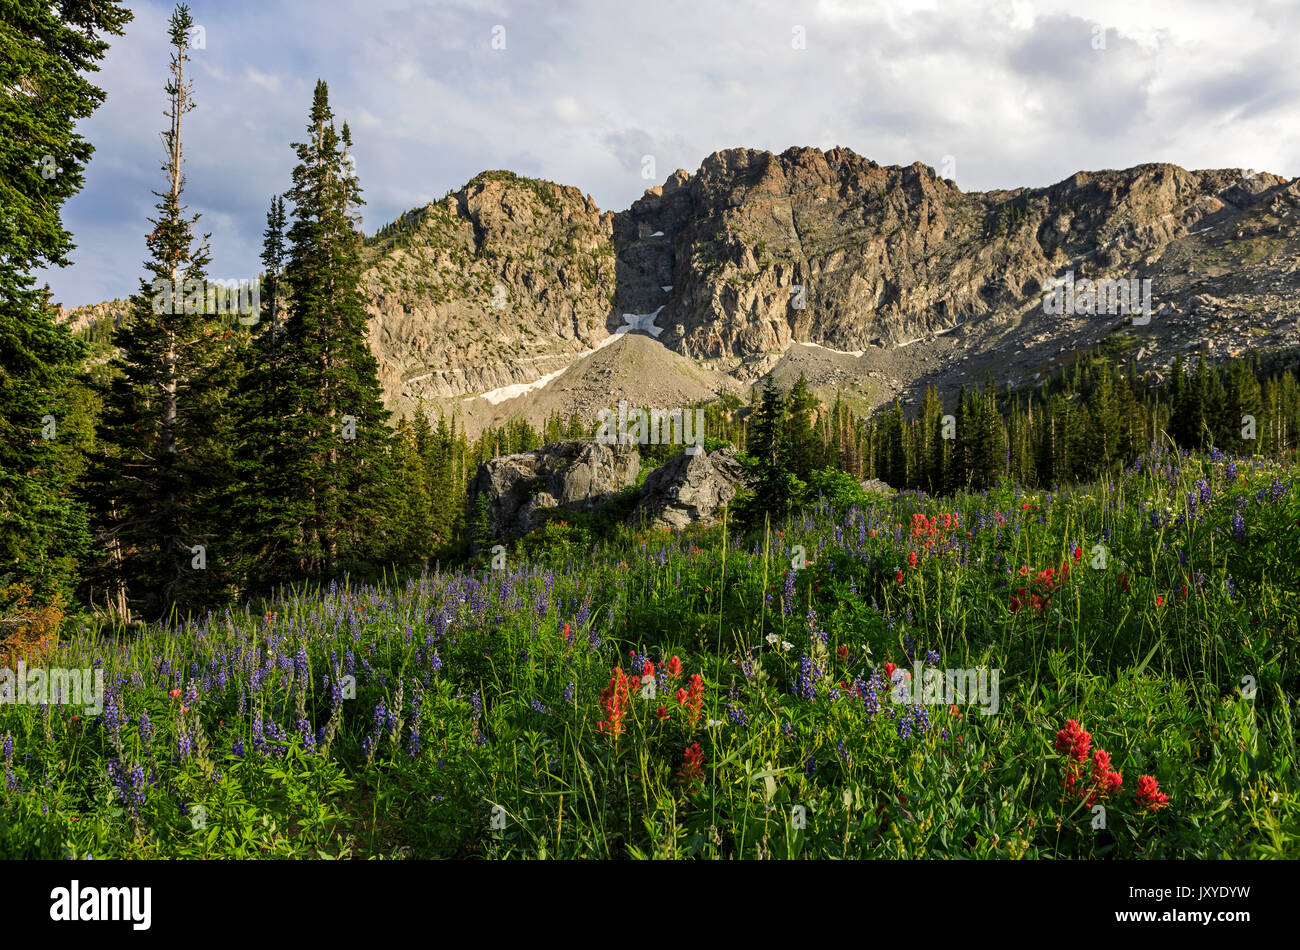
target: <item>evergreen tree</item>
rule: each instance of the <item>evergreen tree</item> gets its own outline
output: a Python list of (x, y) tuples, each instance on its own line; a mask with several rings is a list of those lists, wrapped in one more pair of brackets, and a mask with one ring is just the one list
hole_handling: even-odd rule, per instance
[(207, 288), (208, 234), (197, 238), (194, 227), (199, 215), (187, 216), (182, 200), (185, 183), (182, 131), (184, 118), (195, 106), (185, 66), (193, 17), (184, 3), (175, 8), (169, 23), (170, 78), (167, 84), (169, 128), (164, 132), (166, 191), (156, 192), (158, 215), (146, 240), (150, 255), (139, 290), (130, 300), (130, 312), (113, 338), (119, 353), (112, 363), (117, 373), (106, 393), (88, 490), (99, 535), (110, 557), (99, 573), (110, 593), (110, 604), (128, 620), (133, 612), (153, 618), (213, 601), (221, 585), (208, 568), (217, 566), (217, 554), (203, 517), (215, 487), (212, 480), (213, 421), (211, 417), (213, 374), (220, 355), (223, 325), (209, 313), (215, 303)]
[(786, 399), (770, 374), (766, 378), (760, 401), (749, 429), (749, 439), (746, 447), (755, 484), (753, 497), (745, 507), (742, 516), (748, 525), (757, 526), (768, 520), (773, 524), (786, 515), (798, 489), (797, 484), (789, 469), (789, 452), (786, 440)]
[[(394, 442), (396, 479), (401, 492), (401, 521), (397, 539), (398, 549), (405, 555), (399, 559), (410, 563), (417, 563), (427, 559), (433, 547), (432, 528), (432, 507), (424, 460), (420, 453), (416, 431), (403, 415), (396, 428)], [(427, 417), (424, 425), (427, 431)]]
[(933, 493), (941, 491), (944, 479), (943, 470), (944, 455), (943, 450), (943, 408), (936, 390), (932, 385), (927, 385), (918, 418), (918, 439), (916, 452), (917, 482), (927, 491)]
[(285, 233), (286, 221), (283, 196), (276, 195), (272, 200), (267, 216), (267, 225), (263, 235), (263, 248), (261, 259), (264, 268), (261, 293), (269, 318), (270, 343), (274, 346), (279, 343), (281, 307), (282, 303), (281, 281), (285, 260)]
[(332, 577), (342, 570), (374, 570), (384, 560), (403, 557), (389, 415), (382, 403), (376, 361), (367, 344), (367, 317), (359, 290), (361, 237), (355, 229), (353, 207), (361, 203), (359, 184), (344, 154), (351, 134), (336, 132), (325, 82), (316, 82), (306, 142), (294, 145), (298, 160), (288, 198), (294, 207), (282, 280), (289, 300), (277, 368), (283, 390), (283, 417), (274, 421), (281, 431), (280, 445), (265, 444), (269, 433), (264, 425), (244, 429), (253, 459), (279, 452), (281, 475), (257, 488), (250, 524), (263, 536), (257, 572), (263, 580)]
[(48, 265), (67, 266), (67, 253), (75, 247), (60, 218), (62, 205), (84, 185), (82, 173), (94, 147), (75, 131), (75, 122), (91, 115), (106, 96), (84, 76), (96, 70), (109, 45), (100, 34), (119, 36), (133, 15), (120, 3), (53, 4), (39, 0), (11, 0), (0, 7), (0, 88), (0, 196), (0, 591), (14, 583), (28, 584), (36, 604), (71, 595), (79, 562), (91, 547), (86, 511), (74, 498), (74, 480), (80, 472), (88, 427), (73, 424), (74, 373), (86, 350), (56, 318), (47, 293), (36, 288), (30, 271)]
[[(1243, 454), (1255, 454), (1259, 448), (1263, 419), (1261, 389), (1259, 380), (1253, 367), (1243, 361), (1234, 361), (1230, 366), (1227, 386), (1229, 407), (1226, 420), (1227, 437), (1223, 448)], [(1255, 439), (1249, 439), (1241, 437), (1247, 416), (1254, 421)]]
[(809, 391), (805, 374), (801, 373), (789, 396), (787, 439), (789, 450), (790, 468), (797, 478), (805, 482), (814, 470), (821, 467), (822, 460), (816, 445), (812, 422), (812, 415), (817, 406), (817, 400)]
[(986, 488), (995, 484), (998, 476), (1006, 465), (1006, 449), (1005, 436), (996, 403), (996, 389), (989, 378), (975, 411), (975, 435), (972, 448), (971, 473), (972, 483), (975, 487)]
[(1111, 375), (1108, 368), (1104, 365), (1099, 368), (1089, 401), (1085, 443), (1082, 462), (1084, 477), (1093, 477), (1107, 471), (1113, 459), (1117, 458), (1121, 434), (1121, 428)]

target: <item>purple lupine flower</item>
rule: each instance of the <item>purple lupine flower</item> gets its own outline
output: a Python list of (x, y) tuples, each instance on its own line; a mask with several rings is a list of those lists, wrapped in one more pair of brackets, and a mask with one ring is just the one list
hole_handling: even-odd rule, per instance
[(119, 704), (119, 691), (115, 683), (106, 692), (104, 708), (101, 719), (107, 729), (115, 745), (120, 746), (121, 742), (120, 733), (122, 719)]
[(858, 693), (863, 699), (864, 709), (868, 719), (873, 719), (880, 709), (879, 692), (885, 686), (882, 677), (877, 672), (864, 682), (859, 680), (856, 684)]
[(807, 701), (815, 701), (817, 697), (816, 683), (820, 676), (820, 672), (809, 656), (804, 655), (800, 660), (799, 669), (793, 691), (796, 696)]
[(747, 681), (752, 681), (757, 675), (757, 668), (752, 656), (747, 656), (740, 661), (741, 672)]
[(1237, 510), (1232, 516), (1231, 530), (1234, 540), (1241, 542), (1246, 541), (1246, 526), (1244, 517), (1241, 511)]
[(926, 663), (930, 666), (937, 666), (940, 659), (939, 652), (932, 650), (927, 652), (925, 659)]
[(899, 716), (896, 728), (899, 737), (905, 739), (909, 738), (918, 731), (922, 733), (929, 730), (931, 726), (928, 709), (920, 704), (908, 705)]
[(819, 640), (823, 645), (827, 644), (827, 635), (824, 629), (819, 627), (817, 615), (815, 609), (810, 607), (806, 616), (806, 623), (811, 636)]
[(563, 694), (563, 699), (565, 703), (573, 703), (576, 685), (574, 682), (569, 682), (566, 687)]
[(309, 681), (309, 667), (307, 653), (304, 645), (299, 645), (294, 658), (294, 664), (298, 676), (298, 680), (300, 688), (305, 691), (308, 687)]
[(138, 727), (139, 736), (143, 744), (147, 746), (151, 740), (153, 735), (153, 726), (146, 710), (142, 712), (139, 720)]
[(423, 698), (423, 692), (417, 689), (413, 694), (411, 702), (411, 721), (409, 731), (408, 751), (411, 758), (417, 757), (421, 749), (420, 730), (420, 720)]
[(784, 619), (792, 613), (794, 599), (795, 595), (796, 569), (792, 567), (787, 570), (785, 578), (781, 602), (781, 615)]
[(232, 754), (238, 758), (243, 759), (245, 754), (244, 746), (242, 737), (236, 736), (232, 743)]
[(144, 804), (145, 800), (146, 777), (142, 765), (138, 762), (133, 765), (130, 774), (130, 786), (132, 794), (132, 800), (135, 805)]
[(309, 721), (305, 719), (301, 719), (296, 722), (304, 751), (309, 754), (313, 753), (316, 749), (317, 745), (317, 738)]

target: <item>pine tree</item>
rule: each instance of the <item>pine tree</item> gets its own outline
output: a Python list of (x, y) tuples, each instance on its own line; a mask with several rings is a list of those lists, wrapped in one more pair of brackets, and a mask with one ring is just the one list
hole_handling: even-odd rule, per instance
[(249, 523), (264, 537), (256, 572), (264, 580), (333, 577), (343, 570), (373, 570), (386, 559), (403, 557), (389, 413), (382, 404), (377, 365), (367, 343), (367, 317), (359, 290), (361, 237), (355, 229), (354, 206), (361, 204), (361, 188), (344, 155), (351, 135), (336, 133), (325, 82), (316, 82), (306, 142), (294, 145), (298, 158), (288, 196), (293, 208), (282, 280), (289, 300), (276, 366), (283, 399), (283, 418), (277, 419), (280, 444), (269, 444), (266, 426), (249, 425), (243, 433), (253, 459), (279, 455), (276, 478), (257, 486), (255, 512)]
[(975, 434), (972, 447), (971, 473), (972, 483), (975, 487), (986, 488), (994, 485), (999, 474), (1005, 466), (1006, 456), (1005, 436), (996, 403), (996, 389), (990, 378), (980, 395), (978, 404), (973, 413)]
[(263, 248), (261, 259), (264, 269), (262, 284), (262, 294), (269, 317), (270, 342), (273, 346), (279, 343), (280, 329), (280, 317), (282, 304), (281, 281), (285, 259), (285, 231), (286, 223), (283, 196), (276, 195), (272, 200), (267, 216), (267, 226), (263, 235)]
[(755, 481), (754, 496), (741, 515), (750, 526), (761, 525), (765, 519), (774, 524), (787, 513), (794, 497), (796, 487), (789, 469), (789, 452), (786, 440), (786, 401), (784, 395), (772, 377), (768, 375), (749, 432), (749, 440), (746, 447)]
[(932, 493), (942, 490), (943, 480), (943, 427), (942, 422), (943, 408), (936, 390), (932, 385), (927, 385), (917, 422), (918, 437), (916, 453), (916, 463), (918, 471), (917, 483), (927, 491)]
[(97, 69), (109, 45), (100, 35), (120, 36), (133, 15), (120, 3), (102, 2), (92, 6), (47, 3), (40, 0), (12, 0), (0, 6), (0, 88), (0, 191), (0, 591), (15, 582), (30, 586), (35, 604), (70, 597), (80, 560), (91, 548), (86, 511), (74, 498), (73, 482), (82, 467), (82, 450), (87, 434), (72, 423), (74, 372), (87, 351), (55, 317), (47, 293), (36, 288), (30, 271), (49, 265), (66, 266), (73, 243), (60, 218), (62, 205), (84, 185), (82, 173), (94, 147), (74, 130), (76, 122), (93, 114), (106, 95), (84, 77)]
[(789, 459), (791, 470), (799, 480), (807, 481), (813, 470), (820, 467), (822, 461), (816, 445), (812, 422), (812, 415), (817, 405), (817, 400), (809, 391), (805, 375), (801, 373), (790, 393), (788, 403), (788, 422), (786, 439), (789, 447)]
[(1093, 477), (1107, 471), (1113, 459), (1118, 457), (1121, 429), (1111, 375), (1108, 367), (1102, 365), (1098, 370), (1093, 389), (1088, 402), (1085, 448), (1083, 459), (1085, 477)]
[[(395, 430), (394, 445), (396, 478), (401, 492), (401, 522), (398, 535), (398, 550), (404, 554), (400, 560), (410, 563), (418, 563), (427, 559), (433, 547), (432, 526), (432, 507), (424, 461), (419, 449), (419, 440), (414, 427), (403, 415)], [(427, 417), (424, 425), (427, 431)]]
[(210, 416), (214, 369), (221, 354), (222, 323), (208, 313), (212, 304), (207, 288), (208, 235), (195, 236), (198, 215), (187, 216), (182, 200), (184, 190), (182, 120), (196, 105), (184, 69), (193, 17), (183, 3), (171, 15), (168, 36), (172, 47), (168, 93), (170, 127), (164, 132), (166, 191), (157, 192), (159, 217), (148, 219), (154, 228), (145, 240), (151, 256), (144, 266), (152, 278), (142, 280), (129, 313), (113, 338), (119, 353), (112, 363), (117, 374), (105, 396), (89, 489), (99, 536), (108, 548), (109, 560), (102, 572), (114, 608), (126, 616), (136, 612), (152, 618), (211, 602), (221, 585), (208, 568), (217, 566), (218, 556), (203, 519), (212, 490), (213, 421)]
[[(1261, 388), (1256, 371), (1244, 361), (1234, 361), (1229, 368), (1228, 399), (1230, 405), (1226, 420), (1227, 432), (1224, 447), (1242, 454), (1254, 454), (1258, 451), (1263, 423)], [(1242, 438), (1247, 416), (1254, 421), (1255, 435), (1253, 439)]]

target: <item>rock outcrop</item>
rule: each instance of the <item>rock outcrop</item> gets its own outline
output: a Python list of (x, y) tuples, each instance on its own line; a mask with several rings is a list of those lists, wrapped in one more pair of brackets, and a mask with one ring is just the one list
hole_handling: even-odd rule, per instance
[(889, 495), (895, 493), (895, 489), (880, 479), (873, 478), (860, 481), (859, 486), (864, 493), (872, 493)]
[(636, 507), (627, 519), (630, 525), (649, 528), (682, 528), (692, 523), (711, 524), (719, 519), (721, 506), (728, 504), (745, 484), (744, 472), (733, 450), (723, 449), (708, 453), (702, 450), (693, 455), (685, 452), (671, 459), (648, 475), (642, 488)]
[(537, 526), (533, 516), (538, 509), (557, 507), (580, 512), (592, 511), (609, 501), (620, 490), (635, 483), (640, 470), (640, 457), (635, 444), (609, 444), (588, 440), (567, 440), (549, 444), (532, 451), (491, 459), (481, 464), (471, 485), (471, 511), (477, 506), (479, 497), (486, 498), (489, 534), (498, 538), (514, 538), (527, 533)]

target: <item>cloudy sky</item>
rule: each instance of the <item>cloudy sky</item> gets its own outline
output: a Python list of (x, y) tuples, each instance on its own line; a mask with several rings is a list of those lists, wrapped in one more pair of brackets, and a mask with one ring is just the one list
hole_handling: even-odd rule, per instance
[[(709, 152), (738, 145), (781, 152), (789, 146), (846, 147), (886, 165), (924, 161), (968, 191), (1052, 184), (1082, 169), (1121, 168), (1158, 160), (1193, 168), (1242, 167), (1300, 176), (1300, 6), (1292, 0), (757, 0), (193, 0), (202, 46), (190, 51), (196, 103), (185, 128), (189, 204), (212, 239), (214, 279), (255, 275), (267, 202), (288, 187), (293, 143), (302, 139), (315, 80), (327, 80), (335, 113), (352, 127), (366, 231), (458, 188), (483, 169), (501, 168), (578, 187), (605, 209), (619, 210), (680, 167), (694, 172)], [(109, 93), (106, 104), (80, 127), (96, 148), (83, 191), (66, 205), (64, 219), (78, 246), (71, 267), (42, 273), (60, 302), (73, 306), (126, 295), (138, 286), (155, 189), (161, 187), (169, 3), (129, 3), (136, 18), (113, 44), (95, 81)]]

